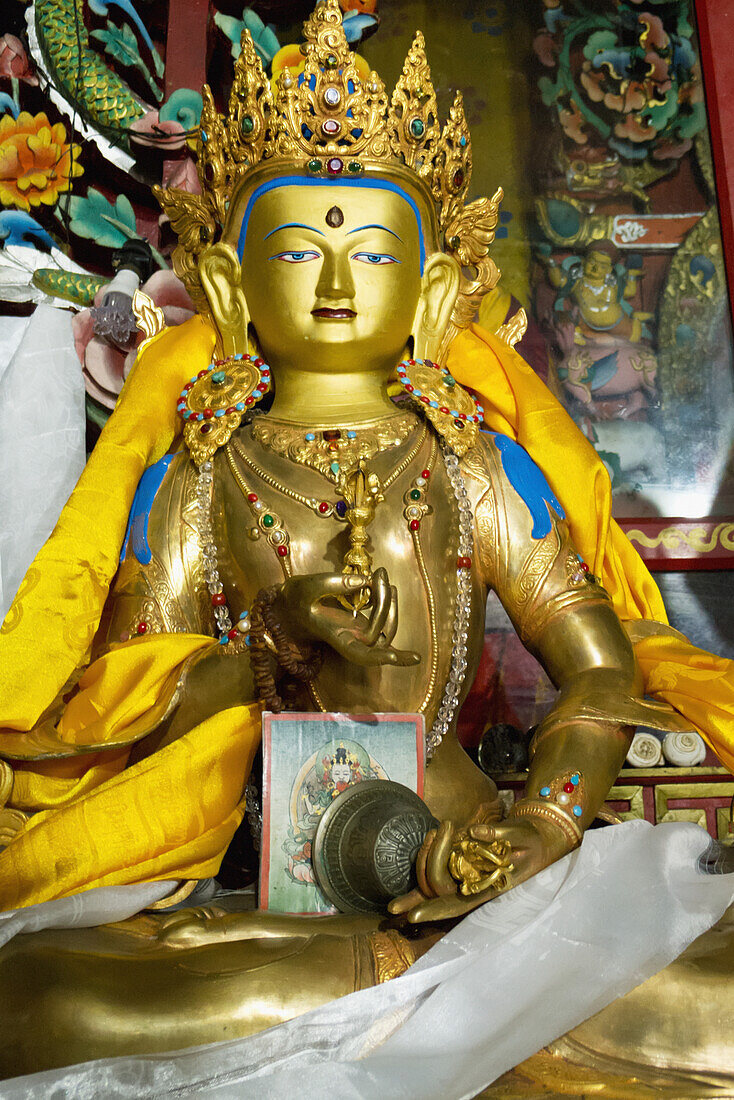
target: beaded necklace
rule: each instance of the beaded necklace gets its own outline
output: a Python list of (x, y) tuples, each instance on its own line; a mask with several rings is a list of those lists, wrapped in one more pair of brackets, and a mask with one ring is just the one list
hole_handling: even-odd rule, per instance
[[(454, 719), (466, 674), (468, 634), (471, 611), (472, 580), (473, 516), (458, 457), (446, 446), (442, 445), (443, 460), (458, 508), (458, 550), (456, 566), (456, 588), (451, 661), (448, 677), (435, 719), (426, 739), (427, 759), (431, 759)], [(249, 633), (249, 612), (243, 611), (237, 625), (233, 626), (218, 568), (218, 554), (214, 536), (212, 514), (213, 476), (212, 462), (206, 461), (200, 465), (196, 491), (205, 579), (211, 598), (220, 644), (226, 647), (232, 641)], [(427, 588), (432, 624), (432, 672), (426, 697), (420, 707), (421, 713), (428, 704), (433, 691), (437, 661), (437, 638), (435, 612), (420, 544), (421, 520), (428, 510), (425, 498), (431, 475), (432, 457), (419, 477), (415, 478), (404, 496), (404, 514), (413, 539), (420, 570)], [(256, 521), (257, 538), (265, 535), (277, 555), (285, 578), (291, 576), (289, 535), (277, 512), (265, 504), (243, 478), (231, 450), (228, 446), (226, 452), (229, 467)], [(325, 710), (316, 687), (311, 684), (312, 695), (319, 708)], [(308, 497), (303, 499), (306, 506), (311, 507)], [(400, 463), (404, 470), (409, 463)]]

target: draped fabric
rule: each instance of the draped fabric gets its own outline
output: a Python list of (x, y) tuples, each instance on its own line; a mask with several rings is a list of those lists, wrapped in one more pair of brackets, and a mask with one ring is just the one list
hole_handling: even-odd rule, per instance
[[(196, 878), (214, 874), (244, 811), (243, 792), (260, 735), (259, 708), (253, 704), (224, 711), (151, 756), (128, 767), (129, 748), (165, 712), (185, 664), (216, 643), (199, 635), (153, 635), (122, 643), (89, 665), (91, 646), (116, 569), (134, 492), (144, 470), (171, 448), (177, 432), (176, 398), (186, 380), (208, 364), (214, 347), (213, 329), (199, 316), (156, 337), (145, 346), (92, 455), (53, 532), (28, 571), (0, 633), (0, 754), (13, 762), (14, 782), (7, 806), (36, 814), (0, 855), (0, 909), (20, 907), (94, 887), (163, 879)], [(566, 511), (576, 545), (610, 593), (620, 619), (666, 621), (661, 597), (644, 564), (610, 517), (611, 491), (605, 468), (586, 439), (520, 356), (476, 325), (453, 343), (448, 363), (456, 378), (482, 396), (488, 427), (517, 439), (537, 460)], [(651, 635), (637, 645), (649, 693), (672, 704), (694, 724), (726, 763), (734, 762), (734, 666), (679, 640)]]

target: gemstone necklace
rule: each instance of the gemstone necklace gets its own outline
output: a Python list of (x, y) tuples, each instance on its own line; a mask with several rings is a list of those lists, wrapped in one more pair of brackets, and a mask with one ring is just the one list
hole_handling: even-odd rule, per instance
[[(347, 512), (346, 501), (338, 500), (334, 503), (303, 495), (283, 484), (266, 471), (246, 452), (238, 441), (233, 441), (234, 448), (240, 460), (261, 480), (272, 488), (315, 512), (319, 517), (326, 518), (333, 516), (344, 522)], [(393, 483), (413, 462), (422, 448), (428, 433), (425, 423), (416, 443), (404, 460), (396, 467), (382, 484), (383, 492), (389, 488)]]
[[(471, 613), (472, 579), (473, 518), (471, 506), (457, 456), (447, 446), (442, 445), (444, 464), (458, 508), (458, 550), (456, 568), (456, 591), (452, 637), (452, 654), (448, 677), (435, 719), (426, 739), (427, 759), (431, 759), (441, 743), (455, 716), (467, 668), (467, 646)], [(205, 581), (209, 590), (220, 643), (225, 647), (250, 629), (248, 611), (242, 612), (237, 627), (233, 627), (218, 568), (218, 552), (214, 537), (212, 513), (213, 497), (213, 469), (210, 460), (200, 465), (196, 491)], [(228, 446), (226, 452), (230, 469), (257, 522), (258, 537), (265, 535), (279, 559), (285, 580), (292, 575), (290, 560), (290, 539), (281, 519), (274, 510), (267, 508), (245, 481)], [(414, 542), (420, 567), (422, 556), (419, 539), (420, 519), (413, 509), (425, 514), (428, 509), (423, 500), (431, 472), (428, 465), (405, 496), (406, 506), (404, 511)], [(434, 606), (431, 617), (432, 651), (432, 670), (437, 663), (437, 635)], [(324, 705), (314, 683), (309, 686), (317, 706), (324, 712)], [(429, 683), (429, 689), (420, 711), (428, 705), (432, 691)], [(426, 584), (425, 563), (420, 571)]]

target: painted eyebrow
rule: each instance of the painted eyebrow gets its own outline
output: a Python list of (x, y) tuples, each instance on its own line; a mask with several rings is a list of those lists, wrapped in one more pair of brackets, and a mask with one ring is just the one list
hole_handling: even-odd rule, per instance
[(298, 228), (306, 229), (314, 232), (322, 236), (326, 236), (323, 232), (317, 228), (300, 223), (288, 223), (277, 227), (268, 233), (262, 240), (266, 240), (275, 233), (283, 229)]
[(347, 235), (351, 235), (368, 229), (377, 229), (382, 230), (392, 235), (402, 242), (402, 238), (399, 237), (397, 233), (385, 226), (377, 224), (375, 224), (361, 226), (347, 233)]

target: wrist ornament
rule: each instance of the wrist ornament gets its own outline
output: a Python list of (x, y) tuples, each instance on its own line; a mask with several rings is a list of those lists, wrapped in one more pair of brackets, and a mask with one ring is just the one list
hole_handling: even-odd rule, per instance
[[(278, 680), (285, 676), (295, 681), (304, 682), (311, 680), (317, 675), (322, 663), (322, 651), (312, 646), (306, 654), (288, 638), (277, 617), (274, 607), (275, 602), (280, 592), (280, 585), (260, 590), (250, 609), (250, 662), (258, 695), (267, 710), (280, 714), (285, 705), (279, 690)], [(273, 657), (275, 661), (275, 672), (273, 668)]]
[(567, 813), (557, 804), (540, 799), (523, 799), (514, 804), (508, 815), (508, 820), (525, 817), (542, 820), (556, 827), (563, 835), (570, 851), (580, 845), (583, 835), (583, 831), (571, 815)]

